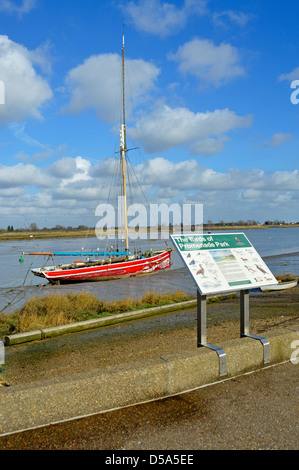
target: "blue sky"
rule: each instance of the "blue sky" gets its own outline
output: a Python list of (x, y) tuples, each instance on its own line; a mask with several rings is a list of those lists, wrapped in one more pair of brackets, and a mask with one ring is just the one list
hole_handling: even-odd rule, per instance
[(161, 0), (104, 1), (86, 0), (0, 0), (0, 80), (4, 87), (5, 102), (0, 104), (0, 198), (1, 226), (27, 227), (33, 221), (40, 227), (90, 225), (95, 225), (95, 207), (108, 191), (109, 160), (117, 149), (120, 96), (120, 66), (123, 26), (125, 30), (127, 85), (127, 125), (129, 141), (143, 149), (144, 156), (130, 157), (149, 201), (161, 203), (202, 203), (204, 221), (272, 220), (299, 221), (298, 201), (299, 191), (298, 153), (299, 107), (291, 102), (292, 82), (299, 79), (299, 47), (296, 21), (299, 11), (299, 5), (293, 0), (274, 2), (267, 0), (182, 0), (165, 2)]

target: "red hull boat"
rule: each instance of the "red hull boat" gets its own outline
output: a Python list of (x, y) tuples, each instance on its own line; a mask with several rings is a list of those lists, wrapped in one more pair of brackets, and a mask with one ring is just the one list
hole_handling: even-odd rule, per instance
[(129, 257), (125, 260), (120, 260), (116, 258), (102, 261), (97, 261), (85, 262), (77, 261), (71, 264), (32, 269), (33, 274), (45, 278), (52, 283), (74, 282), (100, 280), (105, 280), (118, 278), (126, 276), (131, 276), (151, 273), (160, 270), (170, 268), (171, 264), (171, 249), (154, 252), (141, 258)]

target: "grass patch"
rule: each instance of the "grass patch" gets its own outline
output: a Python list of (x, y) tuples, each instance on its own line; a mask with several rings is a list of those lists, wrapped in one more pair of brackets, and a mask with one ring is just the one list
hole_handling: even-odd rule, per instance
[(121, 300), (113, 301), (100, 300), (95, 296), (89, 293), (83, 292), (63, 295), (57, 294), (51, 294), (41, 297), (35, 296), (27, 300), (23, 307), (9, 313), (0, 315), (0, 335), (14, 334), (37, 330), (50, 327), (58, 326), (120, 313), (190, 300), (190, 297), (180, 291), (162, 294), (151, 291), (145, 294), (141, 299), (133, 299), (129, 297)]
[[(8, 313), (0, 315), (0, 337), (12, 334), (22, 333), (51, 327), (60, 326), (92, 319), (102, 318), (107, 316), (154, 307), (177, 303), (192, 300), (197, 301), (181, 291), (177, 290), (178, 291), (161, 294), (154, 291), (148, 291), (141, 299), (133, 299), (129, 297), (119, 300), (112, 301), (100, 300), (95, 296), (87, 292), (71, 293), (62, 295), (58, 294), (50, 294), (40, 297), (34, 296), (26, 301), (24, 305), (20, 308)], [(237, 298), (237, 293), (231, 293), (233, 294), (213, 296), (207, 299), (207, 303), (212, 303)]]
[(207, 303), (214, 303), (228, 300), (238, 298), (238, 297), (237, 293), (230, 293), (232, 294), (218, 295), (210, 297), (207, 299)]

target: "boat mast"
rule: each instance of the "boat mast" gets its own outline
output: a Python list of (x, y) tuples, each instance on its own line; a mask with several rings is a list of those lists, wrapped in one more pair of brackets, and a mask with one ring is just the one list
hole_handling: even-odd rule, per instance
[(121, 126), (121, 144), (120, 149), (122, 165), (122, 172), (123, 194), (124, 208), (125, 230), (125, 238), (126, 242), (125, 246), (125, 250), (129, 252), (128, 234), (127, 211), (127, 202), (126, 179), (126, 166), (125, 162), (127, 149), (126, 140), (126, 127), (125, 104), (125, 71), (124, 48), (124, 35), (123, 33), (122, 56), (122, 82), (123, 104), (123, 122)]

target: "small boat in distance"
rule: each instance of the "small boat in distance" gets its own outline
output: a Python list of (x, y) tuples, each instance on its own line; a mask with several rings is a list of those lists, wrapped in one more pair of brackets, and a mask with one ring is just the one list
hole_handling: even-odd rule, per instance
[(56, 283), (105, 280), (119, 278), (127, 276), (146, 274), (161, 270), (171, 268), (171, 254), (172, 248), (163, 249), (154, 251), (148, 250), (144, 253), (139, 252), (131, 255), (129, 248), (129, 242), (127, 212), (126, 164), (126, 155), (127, 151), (126, 136), (125, 107), (125, 72), (124, 49), (124, 37), (123, 35), (122, 52), (122, 123), (120, 127), (120, 139), (119, 158), (121, 167), (123, 210), (124, 214), (125, 234), (125, 250), (121, 251), (85, 252), (39, 252), (21, 253), (24, 255), (39, 255), (51, 257), (58, 256), (87, 256), (87, 261), (76, 261), (66, 264), (62, 264), (55, 266), (49, 266), (31, 269), (32, 273), (36, 276), (45, 278), (52, 283)]

